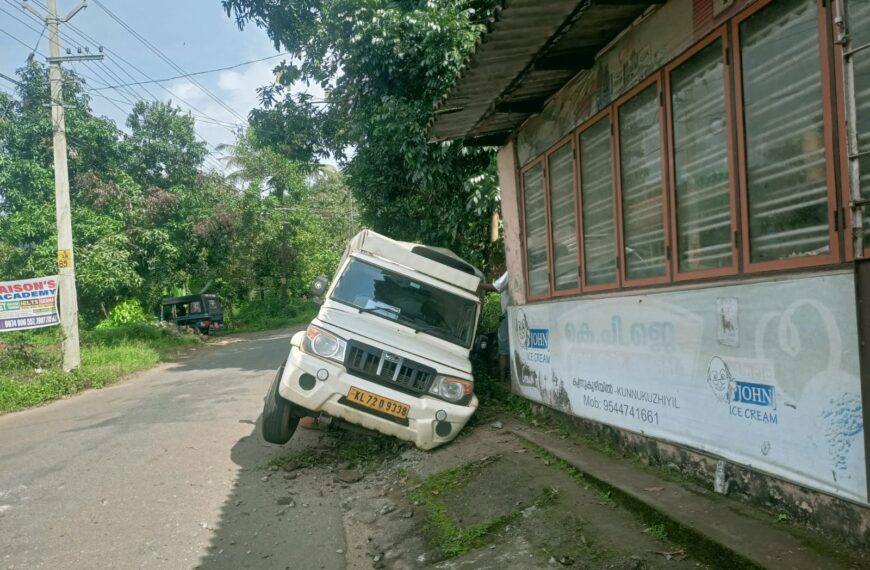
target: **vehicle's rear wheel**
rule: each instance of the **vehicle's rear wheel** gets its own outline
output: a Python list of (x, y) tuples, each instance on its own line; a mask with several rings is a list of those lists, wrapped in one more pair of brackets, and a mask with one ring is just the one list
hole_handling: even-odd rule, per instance
[(261, 423), (262, 434), (265, 441), (271, 443), (281, 445), (287, 443), (294, 433), (299, 421), (299, 417), (291, 413), (292, 405), (280, 395), (279, 390), (280, 381), (285, 367), (281, 366), (266, 396), (264, 406)]

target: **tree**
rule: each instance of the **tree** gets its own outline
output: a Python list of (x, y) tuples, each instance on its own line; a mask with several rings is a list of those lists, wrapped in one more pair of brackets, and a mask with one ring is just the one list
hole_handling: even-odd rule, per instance
[(195, 179), (207, 153), (206, 144), (196, 139), (193, 117), (182, 113), (180, 108), (174, 107), (169, 103), (139, 101), (134, 106), (126, 122), (132, 133), (125, 143), (129, 148), (127, 171), (141, 183), (166, 189), (179, 184), (191, 184)]
[[(292, 58), (277, 68), (276, 82), (261, 89), (262, 108), (251, 113), (251, 125), (260, 144), (266, 144), (295, 159), (311, 163), (330, 153), (344, 162), (348, 184), (361, 205), (365, 223), (396, 238), (422, 241), (450, 247), (480, 265), (492, 265), (501, 254), (487, 239), (491, 215), (498, 207), (493, 149), (464, 147), (460, 142), (429, 144), (425, 132), (435, 103), (447, 89), (478, 36), (494, 2), (490, 0), (312, 0), (280, 4), (266, 0), (223, 0), (223, 6), (241, 27), (251, 23), (265, 27), (276, 46), (289, 52)], [(301, 82), (318, 84), (326, 90), (325, 102), (316, 102), (309, 95), (292, 93), (290, 87)]]

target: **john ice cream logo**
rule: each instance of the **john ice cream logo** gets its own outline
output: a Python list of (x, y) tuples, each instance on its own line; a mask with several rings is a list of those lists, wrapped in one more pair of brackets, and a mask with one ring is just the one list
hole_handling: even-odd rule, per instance
[(728, 403), (730, 415), (747, 420), (768, 424), (777, 424), (775, 385), (735, 380), (727, 364), (722, 358), (716, 356), (711, 359), (707, 373), (707, 381), (708, 385), (718, 401)]
[(776, 409), (775, 400), (775, 386), (762, 384), (737, 381), (733, 399), (734, 403), (740, 403)]
[(549, 333), (548, 329), (529, 329), (527, 343), (527, 347), (531, 349), (548, 350), (549, 346)]

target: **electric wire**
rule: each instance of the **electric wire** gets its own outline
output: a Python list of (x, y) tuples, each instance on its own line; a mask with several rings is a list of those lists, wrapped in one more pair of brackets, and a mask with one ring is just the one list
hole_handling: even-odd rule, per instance
[(158, 48), (140, 34), (119, 17), (110, 10), (99, 0), (93, 0), (95, 5), (100, 8), (130, 34), (169, 65), (180, 73), (188, 76), (188, 79), (210, 98), (232, 115), (239, 119), (242, 124), (247, 124), (247, 119), (243, 117), (203, 85), (196, 78), (190, 77), (189, 73), (178, 65)]
[(127, 83), (116, 85), (110, 85), (100, 89), (113, 89), (121, 87), (134, 86), (172, 81), (173, 80), (187, 78), (194, 76), (207, 74), (234, 69), (248, 65), (280, 57), (288, 54), (290, 52), (281, 52), (281, 53), (266, 57), (243, 62), (233, 65), (205, 70), (159, 79), (154, 79), (146, 81), (142, 81)]
[[(142, 97), (138, 94), (130, 90), (114, 89), (125, 100), (111, 99), (100, 93), (96, 93), (86, 85), (81, 86), (87, 93), (105, 100), (122, 114), (122, 116), (128, 116), (132, 111), (133, 101), (142, 100), (149, 100), (160, 101), (145, 88), (141, 87), (152, 97)], [(75, 73), (80, 76), (89, 81), (106, 86), (112, 83), (112, 79), (106, 78), (113, 78), (115, 82), (123, 83), (123, 80), (114, 72), (104, 64), (100, 67), (103, 71), (95, 67), (90, 69), (104, 80), (103, 81), (95, 80), (94, 78), (82, 73), (77, 67), (73, 66)], [(207, 154), (204, 160), (207, 162), (211, 159), (210, 167), (216, 167), (222, 172), (226, 173), (226, 168), (222, 161), (221, 157), (214, 153), (219, 152), (215, 146), (207, 142), (196, 130), (194, 125), (194, 133), (206, 147)], [(237, 130), (230, 128), (231, 124), (217, 120), (199, 111), (206, 118), (204, 122), (208, 122), (216, 126), (219, 126), (231, 131), (230, 132), (236, 135)], [(83, 47), (81, 42), (69, 36), (61, 31), (59, 31), (59, 36), (78, 50)], [(97, 45), (101, 43), (94, 39), (83, 32), (77, 30), (80, 37)], [(28, 16), (38, 22), (42, 22), (36, 16), (28, 12), (23, 12)], [(14, 18), (35, 32), (40, 31), (30, 26), (18, 18)], [(131, 105), (131, 109), (128, 111), (119, 106), (119, 104)], [(115, 130), (124, 136), (129, 135), (116, 127)], [(4, 12), (13, 17), (14, 16), (2, 8), (0, 9)], [(187, 106), (194, 107), (189, 103), (182, 100)], [(45, 9), (45, 7), (37, 1), (36, 4)], [(171, 95), (175, 96), (175, 94), (164, 88)], [(11, 0), (5, 0), (9, 3), (14, 5)], [(18, 41), (24, 45), (28, 45), (18, 39)], [(145, 73), (139, 70), (139, 72), (148, 77)], [(67, 27), (73, 27), (69, 24), (66, 24)], [(136, 79), (128, 73), (127, 73), (131, 78)], [(117, 66), (124, 71), (125, 71), (121, 66)], [(38, 55), (45, 57), (42, 53)]]
[[(157, 83), (157, 86), (167, 93), (174, 99), (180, 102), (213, 122), (216, 126), (220, 126), (235, 136), (239, 127), (244, 125), (238, 124), (234, 125), (216, 118), (210, 115), (166, 87)], [(139, 81), (126, 68), (117, 62), (115, 58), (147, 79), (154, 81), (148, 74), (117, 52), (108, 47), (104, 47), (104, 51), (114, 57), (107, 58), (109, 62), (114, 64), (117, 68), (134, 82)], [(64, 27), (86, 42), (101, 46), (101, 42), (70, 23), (66, 23)], [(73, 38), (64, 32), (60, 31), (61, 38), (74, 45), (81, 45), (81, 41)], [(138, 86), (149, 96), (140, 98), (158, 101), (162, 100), (144, 86)], [(25, 14), (39, 21), (41, 21), (27, 11)], [(43, 4), (36, 0), (35, 4), (45, 9)], [(15, 5), (12, 0), (5, 0), (10, 4)]]

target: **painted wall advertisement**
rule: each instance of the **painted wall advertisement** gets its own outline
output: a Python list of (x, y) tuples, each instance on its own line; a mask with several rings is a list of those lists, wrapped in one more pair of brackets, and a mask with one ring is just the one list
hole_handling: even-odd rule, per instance
[(23, 280), (4, 282), (0, 282), (0, 332), (45, 327), (60, 323), (57, 311), (57, 275)]
[(695, 448), (796, 483), (861, 502), (868, 503), (853, 275), (847, 273), (674, 292), (665, 292), (605, 299), (581, 299), (510, 307), (512, 365), (514, 389), (526, 397), (574, 415)]

